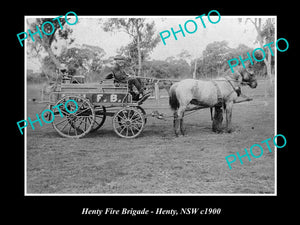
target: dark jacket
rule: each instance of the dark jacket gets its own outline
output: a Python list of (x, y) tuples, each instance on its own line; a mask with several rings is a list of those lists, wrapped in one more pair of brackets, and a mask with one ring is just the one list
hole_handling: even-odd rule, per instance
[(125, 72), (121, 67), (117, 66), (114, 69), (113, 67), (113, 72), (116, 80), (119, 82), (126, 82), (128, 78), (128, 74), (127, 76)]

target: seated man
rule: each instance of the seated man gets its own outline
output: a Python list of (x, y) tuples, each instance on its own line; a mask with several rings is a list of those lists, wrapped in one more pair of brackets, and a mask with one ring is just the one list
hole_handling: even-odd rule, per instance
[[(149, 94), (149, 92), (144, 89), (141, 81), (139, 78), (131, 77), (123, 70), (123, 68), (125, 65), (125, 58), (120, 56), (114, 58), (114, 65), (113, 69), (112, 74), (109, 74), (106, 78), (108, 79), (114, 77), (117, 82), (122, 83), (128, 83), (128, 86), (129, 90), (133, 95), (134, 100), (138, 100)], [(137, 89), (139, 94), (136, 96), (134, 95), (133, 86)], [(140, 93), (142, 96), (139, 98)]]
[[(72, 66), (68, 68), (65, 64), (62, 64), (60, 68), (59, 67), (58, 71), (61, 76), (60, 80), (61, 79), (64, 81), (62, 82), (66, 82), (66, 80), (71, 81), (73, 76), (75, 75), (76, 71), (77, 70), (73, 67)], [(76, 83), (78, 83), (77, 81)]]

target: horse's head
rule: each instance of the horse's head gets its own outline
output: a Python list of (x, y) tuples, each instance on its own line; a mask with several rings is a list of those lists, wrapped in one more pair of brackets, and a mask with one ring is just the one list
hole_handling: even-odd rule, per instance
[(253, 72), (251, 71), (249, 71), (245, 69), (240, 72), (240, 73), (242, 77), (242, 83), (246, 84), (252, 88), (256, 88), (257, 86), (257, 81), (255, 76)]

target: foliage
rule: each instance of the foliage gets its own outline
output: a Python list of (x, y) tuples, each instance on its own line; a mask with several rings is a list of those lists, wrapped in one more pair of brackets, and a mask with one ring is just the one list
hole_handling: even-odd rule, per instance
[(190, 67), (187, 63), (187, 62), (181, 59), (177, 60), (173, 60), (172, 62), (157, 60), (149, 61), (145, 61), (144, 65), (143, 66), (143, 72), (146, 77), (154, 77), (162, 79), (175, 78), (179, 78), (178, 79), (186, 77), (190, 77)]
[[(264, 45), (274, 41), (275, 35), (275, 22), (274, 18), (269, 18), (265, 20), (261, 18), (257, 18), (251, 19), (253, 18), (247, 18), (244, 22), (250, 21), (254, 26), (257, 32), (257, 36), (256, 40), (259, 44), (262, 49)], [(273, 64), (274, 58), (275, 57), (271, 56), (270, 51), (266, 51), (266, 56), (263, 61), (265, 65), (268, 78), (269, 78), (269, 86), (265, 91), (265, 96), (266, 98), (268, 94), (273, 94), (274, 84), (273, 82), (274, 78), (274, 68)], [(274, 51), (274, 47), (272, 47), (273, 49), (273, 53)]]
[(71, 68), (80, 69), (84, 71), (84, 73), (87, 73), (91, 71), (95, 72), (100, 70), (102, 67), (102, 62), (104, 55), (105, 57), (105, 52), (102, 48), (95, 46), (88, 45), (84, 44), (81, 48), (75, 47), (74, 47), (68, 49), (64, 49), (61, 54), (58, 60), (68, 66), (69, 70)]
[[(28, 53), (31, 53), (31, 55), (39, 58), (40, 62), (45, 63), (41, 61), (47, 60), (51, 60), (57, 69), (60, 65), (60, 63), (53, 51), (52, 47), (53, 43), (59, 41), (57, 40), (62, 40), (69, 41), (69, 45), (75, 40), (70, 37), (73, 31), (69, 26), (63, 26), (67, 22), (63, 19), (59, 18), (60, 22), (64, 29), (62, 30), (58, 21), (53, 21), (53, 18), (37, 18), (33, 21), (27, 20), (29, 30), (30, 29), (34, 34), (36, 32), (38, 27), (42, 35), (41, 39), (38, 33), (34, 35), (34, 41), (28, 41), (27, 46), (29, 50)], [(52, 34), (46, 35), (42, 33), (42, 25), (47, 21), (51, 22), (54, 26), (54, 30)], [(48, 34), (52, 32), (52, 26), (47, 23), (44, 27), (44, 31)], [(44, 74), (48, 77), (53, 77), (53, 73), (52, 70), (43, 70), (43, 73), (50, 73), (48, 74)], [(45, 59), (42, 59), (41, 54), (44, 50), (47, 53), (49, 58)]]
[(50, 76), (51, 78), (56, 76), (56, 66), (52, 60), (51, 60), (50, 56), (45, 56), (42, 61), (42, 76)]
[(195, 64), (195, 60), (197, 60), (197, 66), (196, 70), (197, 78), (201, 78), (202, 77), (206, 78), (210, 78), (222, 75), (223, 72), (229, 69), (227, 61), (233, 58), (238, 58), (240, 55), (243, 59), (247, 58), (247, 52), (252, 53), (252, 49), (245, 45), (241, 44), (235, 48), (230, 48), (227, 41), (216, 41), (207, 45), (205, 50), (204, 50), (201, 58), (196, 59), (192, 61), (191, 66), (193, 69)]
[(213, 74), (218, 74), (218, 72), (222, 67), (226, 61), (226, 58), (227, 54), (229, 51), (228, 43), (225, 41), (217, 42), (216, 40), (215, 42), (208, 44), (203, 52), (203, 63), (205, 63), (206, 71), (206, 73)]
[(118, 53), (131, 59), (132, 64), (137, 70), (137, 74), (141, 76), (142, 62), (148, 57), (150, 52), (153, 50), (160, 40), (158, 35), (155, 35), (154, 22), (147, 23), (145, 18), (112, 18), (107, 20), (104, 24), (103, 29), (108, 32), (114, 31), (118, 30), (127, 33), (131, 38), (131, 42), (126, 46), (121, 47), (118, 52)]
[(265, 43), (266, 43), (274, 42), (275, 36), (275, 32), (274, 19), (269, 18), (269, 20), (268, 18), (264, 24), (263, 23), (262, 29), (260, 33), (261, 37), (265, 39)]
[[(169, 57), (164, 60), (149, 60), (149, 56), (151, 52), (157, 45), (160, 39), (158, 35), (156, 36), (154, 22), (149, 22), (144, 18), (112, 18), (104, 20), (103, 29), (108, 32), (118, 31), (127, 33), (131, 38), (131, 42), (117, 50), (119, 54), (126, 57), (128, 62), (124, 69), (131, 74), (138, 74), (148, 77), (154, 77), (162, 79), (172, 78), (179, 79), (190, 77), (196, 67), (196, 78), (212, 78), (220, 75), (229, 68), (227, 61), (240, 56), (244, 59), (248, 57), (245, 53), (249, 52), (251, 56), (253, 49), (243, 44), (241, 44), (235, 48), (230, 48), (227, 41), (216, 41), (208, 44), (200, 57), (192, 60), (192, 56), (187, 50), (183, 50), (177, 55)], [(43, 35), (42, 40), (37, 33), (35, 36), (35, 42), (27, 41), (29, 47), (30, 53), (33, 57), (38, 57), (41, 63), (42, 72), (41, 77), (50, 78), (55, 76), (55, 71), (61, 64), (65, 64), (67, 68), (76, 70), (78, 74), (85, 74), (88, 81), (95, 81), (103, 77), (108, 70), (111, 70), (109, 63), (105, 63), (105, 61), (112, 61), (113, 57), (109, 59), (104, 59), (106, 53), (101, 47), (84, 44), (80, 46), (68, 47), (64, 47), (60, 53), (56, 55), (53, 53), (54, 43), (60, 40), (64, 40), (70, 44), (75, 40), (71, 38), (72, 31), (69, 26), (64, 27), (62, 31), (57, 21), (53, 23), (55, 27), (55, 31), (51, 36)], [(256, 24), (259, 31), (257, 41), (263, 41), (263, 45), (274, 40), (275, 31), (273, 19), (263, 20), (256, 18), (245, 20)], [(253, 60), (254, 64), (252, 67), (255, 73), (264, 76), (266, 72), (265, 61), (259, 62)], [(39, 18), (29, 24), (29, 28), (34, 32), (36, 31), (36, 26), (40, 27), (44, 22), (52, 20), (52, 18)], [(261, 59), (262, 55), (259, 50), (255, 54), (256, 59)], [(45, 31), (49, 33), (53, 30), (50, 26), (45, 25)], [(272, 69), (274, 68), (274, 57), (270, 57), (271, 61)], [(266, 53), (266, 58), (269, 57), (267, 48), (264, 48)], [(66, 23), (62, 18), (60, 19), (62, 26)], [(34, 79), (34, 76), (30, 75), (30, 79)], [(48, 54), (46, 56), (42, 54), (43, 52)]]

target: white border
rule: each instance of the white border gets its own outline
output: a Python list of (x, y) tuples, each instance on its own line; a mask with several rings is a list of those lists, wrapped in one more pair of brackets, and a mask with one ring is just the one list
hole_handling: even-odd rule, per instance
[[(31, 194), (27, 193), (27, 126), (24, 130), (25, 141), (24, 144), (24, 180), (24, 196), (277, 196), (277, 149), (274, 145), (274, 152), (275, 156), (274, 158), (275, 162), (274, 167), (275, 171), (274, 172), (275, 179), (274, 180), (274, 193), (266, 194), (246, 194), (242, 193), (230, 194), (152, 194), (148, 193), (138, 194), (95, 194), (97, 193), (89, 194), (85, 193), (69, 194)], [(105, 18), (126, 18), (130, 17), (135, 18), (169, 18), (190, 17), (195, 15), (166, 16), (162, 15), (158, 16), (142, 16), (144, 15), (136, 16), (130, 16), (132, 15), (122, 16), (114, 15), (112, 16), (78, 16), (78, 18), (98, 18), (96, 17)], [(27, 118), (27, 59), (26, 55), (27, 49), (27, 40), (24, 40), (24, 70), (25, 68), (24, 75), (24, 102), (25, 118)], [(274, 135), (278, 134), (277, 133), (277, 51), (275, 51), (275, 100), (274, 98), (275, 104), (274, 108), (275, 112), (275, 131)], [(222, 17), (233, 18), (275, 18), (275, 40), (277, 40), (277, 15), (263, 16), (255, 16), (237, 15), (231, 16), (221, 15)], [(27, 29), (26, 19), (31, 18), (37, 18), (41, 17), (46, 18), (51, 18), (59, 16), (57, 15), (49, 16), (51, 15), (43, 16), (29, 16), (25, 15), (24, 18), (24, 27), (26, 31)]]

